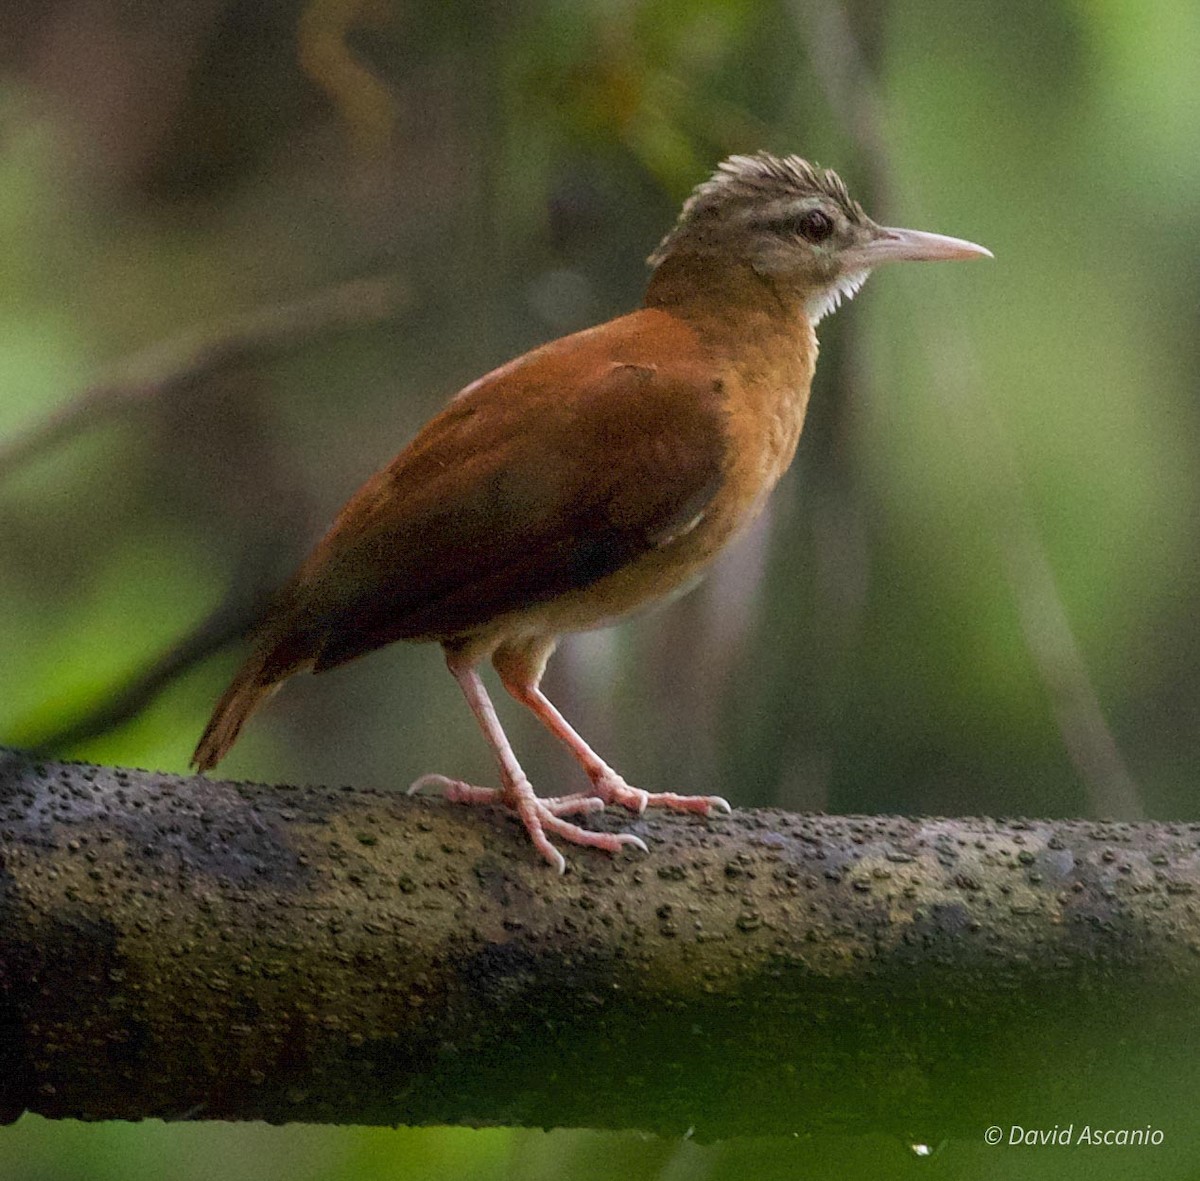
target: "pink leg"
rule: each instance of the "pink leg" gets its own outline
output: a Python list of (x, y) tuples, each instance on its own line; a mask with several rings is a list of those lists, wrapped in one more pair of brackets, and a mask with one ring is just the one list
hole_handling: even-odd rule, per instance
[(644, 842), (630, 834), (614, 834), (591, 832), (560, 818), (563, 813), (595, 810), (593, 799), (586, 797), (570, 797), (548, 803), (536, 796), (512, 750), (481, 679), (473, 667), (461, 667), (449, 656), (447, 664), (463, 691), (499, 764), (502, 786), (498, 793), (440, 777), (425, 776), (415, 782), (409, 791), (417, 790), (432, 779), (449, 785), (448, 797), (466, 803), (492, 802), (497, 800), (518, 813), (537, 850), (561, 873), (565, 872), (566, 861), (545, 835), (550, 832), (568, 841), (616, 853), (626, 846), (633, 846), (647, 852)]
[[(729, 813), (733, 810), (722, 796), (687, 796), (669, 792), (652, 793), (633, 787), (604, 762), (566, 720), (540, 689), (534, 677), (515, 675), (525, 671), (517, 661), (510, 662), (501, 659), (494, 662), (506, 688), (515, 698), (534, 712), (547, 728), (568, 746), (592, 781), (596, 795), (606, 803), (619, 804), (640, 814), (648, 807), (662, 806), (675, 810), (708, 815), (717, 810)], [(560, 802), (585, 798), (581, 797), (560, 797)]]

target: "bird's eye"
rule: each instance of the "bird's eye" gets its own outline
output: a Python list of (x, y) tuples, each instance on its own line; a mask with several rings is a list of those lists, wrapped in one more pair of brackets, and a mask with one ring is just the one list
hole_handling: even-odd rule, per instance
[(800, 216), (794, 223), (795, 230), (810, 243), (817, 243), (823, 241), (829, 237), (833, 231), (834, 225), (832, 218), (820, 209), (811, 209)]

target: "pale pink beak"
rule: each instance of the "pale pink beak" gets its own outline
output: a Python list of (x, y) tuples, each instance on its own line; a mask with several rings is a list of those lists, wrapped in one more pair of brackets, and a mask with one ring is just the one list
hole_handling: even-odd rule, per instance
[(854, 262), (870, 267), (889, 261), (910, 260), (915, 261), (962, 260), (985, 257), (992, 258), (992, 253), (984, 247), (965, 240), (933, 233), (901, 228), (883, 227), (876, 238), (857, 249)]

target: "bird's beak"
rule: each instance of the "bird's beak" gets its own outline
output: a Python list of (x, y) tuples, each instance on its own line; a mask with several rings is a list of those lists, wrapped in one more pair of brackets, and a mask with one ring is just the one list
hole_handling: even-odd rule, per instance
[(992, 258), (992, 253), (984, 247), (962, 239), (921, 231), (890, 227), (880, 228), (878, 235), (854, 252), (859, 256), (855, 261), (870, 267), (889, 261), (909, 260), (916, 261), (963, 260), (983, 257)]

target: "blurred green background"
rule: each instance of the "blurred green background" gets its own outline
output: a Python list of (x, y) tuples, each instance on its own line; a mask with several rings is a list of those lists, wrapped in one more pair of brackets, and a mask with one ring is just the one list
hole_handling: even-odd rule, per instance
[[(490, 0), (277, 0), (39, 0), (0, 7), (0, 740), (81, 758), (179, 771), (242, 650), (234, 637), (353, 490), (464, 382), (536, 343), (627, 310), (641, 298), (647, 256), (690, 188), (730, 151), (795, 151), (837, 168), (877, 220), (970, 237), (995, 251), (991, 265), (889, 268), (821, 329), (822, 357), (800, 455), (761, 522), (689, 598), (616, 629), (565, 641), (545, 687), (627, 779), (647, 788), (725, 793), (735, 804), (846, 811), (1200, 817), (1194, 781), (1199, 752), (1200, 412), (1195, 395), (1200, 319), (1200, 7), (1192, 0)], [(1146, 1157), (948, 1144), (926, 1160), (893, 1140), (699, 1146), (580, 1132), (52, 1125), (29, 1117), (0, 1133), (2, 1181), (90, 1178), (663, 1178), (838, 1176), (1141, 1176)], [(222, 769), (233, 777), (403, 786), (426, 770), (492, 782), (488, 753), (435, 649), (399, 646), (319, 678), (299, 678), (259, 717)], [(399, 314), (158, 391), (114, 413), (83, 413), (57, 441), (23, 447), (41, 421), (127, 369), (126, 359), (157, 342), (359, 276), (393, 275), (405, 294)], [(546, 794), (576, 789), (573, 766), (516, 707), (499, 706), (533, 781)], [(1200, 1153), (1169, 1132), (1152, 1175), (1195, 1177)]]

